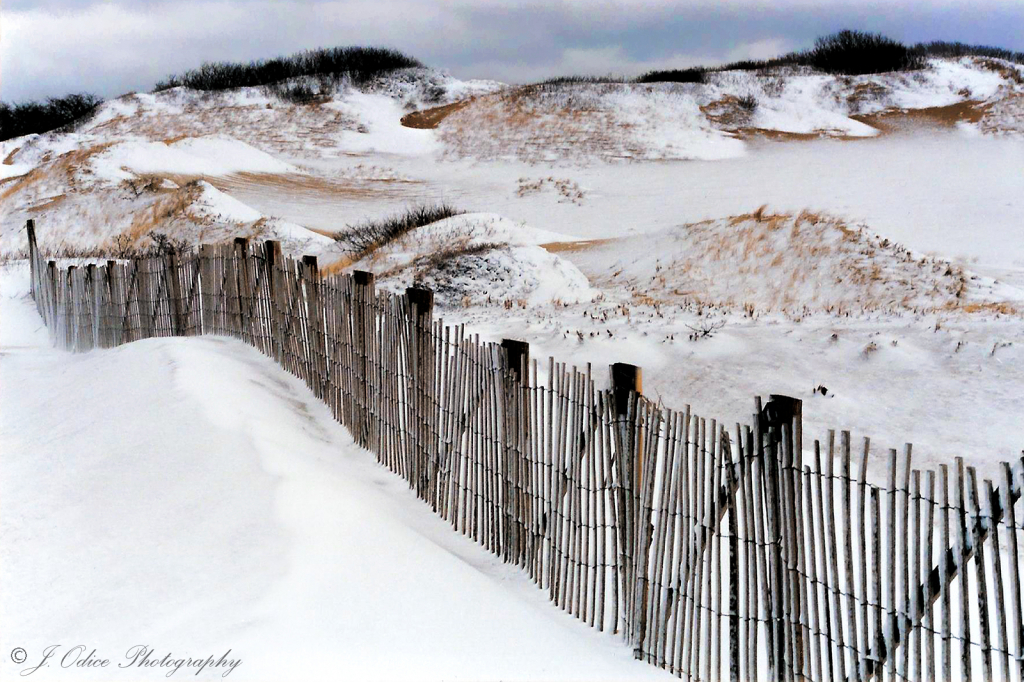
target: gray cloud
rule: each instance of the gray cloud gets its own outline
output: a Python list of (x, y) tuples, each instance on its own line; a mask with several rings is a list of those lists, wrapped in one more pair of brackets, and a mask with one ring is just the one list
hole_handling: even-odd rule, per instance
[(849, 1), (822, 6), (801, 2), (769, 2), (759, 0), (719, 3), (703, 0), (689, 4), (635, 1), (504, 4), (488, 0), (459, 0), (444, 4), (429, 0), (335, 2), (330, 0), (300, 1), (185, 0), (181, 2), (75, 2), (71, 0), (5, 0), (0, 48), (0, 97), (7, 102), (85, 91), (111, 97), (132, 90), (149, 90), (159, 79), (209, 60), (246, 60), (271, 57), (317, 46), (365, 44), (393, 46), (458, 76), (521, 82), (566, 73), (634, 75), (646, 69), (719, 62), (748, 57), (762, 57), (810, 45), (816, 36), (847, 27), (878, 31), (908, 42), (946, 38), (1024, 50), (1024, 7), (1018, 2), (990, 2), (984, 12), (966, 1), (884, 3)]

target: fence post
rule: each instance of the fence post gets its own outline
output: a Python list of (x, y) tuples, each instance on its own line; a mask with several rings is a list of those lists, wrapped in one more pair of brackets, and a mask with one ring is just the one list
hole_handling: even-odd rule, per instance
[(30, 276), (30, 290), (34, 301), (37, 296), (37, 260), (38, 256), (34, 220), (29, 218), (26, 223), (26, 227), (29, 250)]
[(75, 351), (79, 350), (77, 341), (78, 337), (79, 319), (77, 303), (75, 295), (74, 279), (77, 268), (75, 265), (70, 265), (66, 271), (66, 285), (65, 314), (67, 335), (66, 346), (70, 350)]
[(166, 279), (173, 336), (180, 336), (184, 334), (185, 326), (184, 316), (182, 308), (182, 295), (180, 283), (179, 262), (179, 255), (173, 250), (167, 254), (164, 263), (166, 270)]
[(107, 322), (108, 328), (107, 337), (111, 348), (122, 344), (123, 321), (126, 314), (123, 301), (121, 275), (123, 268), (116, 260), (109, 260), (107, 267), (107, 284), (109, 305)]
[(283, 261), (280, 241), (268, 240), (263, 245), (267, 271), (268, 283), (270, 295), (270, 326), (275, 358), (279, 363), (283, 363), (284, 351), (284, 326), (281, 316), (284, 305), (283, 300), (284, 280), (279, 271)]
[[(639, 498), (643, 466), (642, 457), (643, 449), (642, 436), (637, 433), (639, 398), (642, 393), (642, 369), (636, 366), (624, 363), (615, 363), (610, 366), (611, 393), (616, 431), (616, 448), (620, 479), (627, 486), (624, 497), (626, 522), (624, 543), (625, 547), (634, 548), (636, 540), (647, 530), (639, 527), (640, 517)], [(638, 580), (635, 551), (630, 550), (627, 562), (626, 596), (633, 594)], [(630, 623), (631, 616), (627, 616), (627, 632), (644, 632), (645, 609), (640, 609), (640, 623)], [(632, 597), (627, 596), (626, 614), (635, 614), (635, 603)], [(644, 586), (645, 593), (636, 595), (635, 599), (640, 603), (646, 603), (646, 580)], [(634, 657), (641, 658), (641, 653), (638, 647), (634, 652)]]
[[(514, 553), (512, 559), (517, 563), (523, 562), (527, 552), (527, 533), (532, 533), (534, 529), (527, 524), (532, 512), (529, 496), (524, 493), (526, 487), (523, 482), (528, 480), (528, 445), (530, 441), (529, 408), (528, 392), (523, 388), (528, 385), (529, 373), (529, 346), (527, 342), (504, 338), (501, 342), (503, 369), (506, 378), (504, 388), (506, 397), (502, 413), (504, 442), (506, 446), (505, 472), (508, 477), (510, 504), (512, 519), (512, 540), (510, 548)], [(514, 461), (510, 461), (509, 453), (514, 453)], [(531, 537), (528, 543), (534, 543)]]
[(427, 399), (430, 388), (428, 383), (432, 377), (431, 329), (432, 325), (433, 291), (423, 287), (414, 286), (405, 289), (411, 317), (410, 375), (413, 381), (413, 410), (415, 427), (413, 437), (413, 459), (411, 471), (414, 488), (422, 499), (425, 499), (427, 482), (432, 478), (427, 457), (429, 438), (427, 412)]
[(374, 319), (372, 307), (375, 299), (375, 277), (372, 272), (358, 270), (353, 272), (353, 303), (352, 336), (355, 355), (356, 389), (356, 402), (359, 407), (356, 438), (358, 443), (365, 447), (368, 442), (371, 424), (370, 413), (370, 355), (372, 351), (372, 326)]
[(201, 308), (201, 313), (199, 320), (201, 325), (200, 334), (207, 334), (216, 333), (214, 310), (215, 306), (214, 265), (215, 251), (209, 244), (201, 244), (198, 249), (197, 262), (200, 278), (200, 290), (199, 301)]
[(108, 348), (117, 345), (114, 341), (111, 320), (115, 314), (113, 314), (115, 303), (113, 278), (117, 264), (115, 260), (108, 260), (104, 269), (104, 280), (102, 284), (104, 299), (101, 333), (103, 340), (104, 347)]
[(772, 651), (769, 656), (770, 674), (768, 679), (777, 680), (791, 678), (803, 661), (803, 653), (792, 620), (797, 604), (792, 603), (794, 578), (790, 571), (790, 557), (793, 550), (786, 538), (791, 536), (787, 524), (790, 515), (798, 513), (784, 485), (786, 473), (781, 459), (784, 427), (788, 427), (788, 438), (792, 438), (794, 418), (798, 411), (797, 400), (784, 396), (772, 395), (757, 416), (758, 456), (761, 460), (767, 494), (765, 502), (768, 520), (767, 551), (769, 555), (769, 589), (771, 593), (771, 616), (769, 630)]
[(99, 288), (100, 283), (96, 274), (97, 269), (95, 264), (89, 264), (86, 268), (86, 275), (84, 296), (88, 297), (89, 308), (90, 312), (90, 330), (89, 328), (90, 341), (89, 348), (101, 347), (101, 343), (99, 334), (100, 326), (101, 308), (102, 310)]
[(238, 237), (233, 240), (236, 257), (236, 268), (239, 323), (239, 335), (245, 341), (251, 343), (252, 321), (251, 311), (252, 293), (249, 252), (249, 239), (242, 237)]
[(318, 399), (323, 397), (327, 379), (326, 374), (324, 324), (324, 310), (321, 302), (319, 270), (316, 256), (304, 255), (302, 261), (307, 289), (308, 312), (307, 319), (309, 323), (310, 349), (312, 356), (310, 360), (310, 375), (315, 384), (312, 388)]
[(57, 315), (56, 311), (57, 297), (57, 273), (55, 261), (51, 260), (47, 264), (47, 272), (49, 291), (48, 299), (46, 304), (47, 326), (52, 326), (51, 333), (55, 338), (58, 332), (56, 328)]
[(642, 469), (642, 456), (643, 448), (642, 443), (638, 443), (635, 453), (633, 449), (632, 424), (629, 419), (629, 407), (633, 392), (638, 396), (642, 395), (642, 369), (637, 366), (624, 363), (615, 363), (610, 366), (610, 371), (615, 417), (618, 424), (621, 438), (621, 444), (625, 456), (624, 460), (629, 468), (629, 480), (634, 489), (631, 495), (639, 484), (633, 472), (639, 473)]
[(505, 355), (506, 367), (513, 378), (522, 383), (526, 380), (525, 372), (529, 362), (529, 343), (511, 339), (502, 339), (501, 346), (505, 351)]

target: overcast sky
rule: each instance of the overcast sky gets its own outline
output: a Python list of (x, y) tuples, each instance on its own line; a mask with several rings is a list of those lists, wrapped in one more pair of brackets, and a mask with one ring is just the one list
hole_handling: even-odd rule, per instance
[(694, 2), (584, 2), (580, 1), (503, 3), (490, 0), (426, 0), (337, 2), (324, 0), (175, 0), (3, 0), (0, 9), (0, 99), (10, 102), (87, 91), (106, 97), (151, 89), (157, 80), (208, 61), (267, 58), (315, 47), (347, 45), (392, 46), (461, 78), (489, 78), (510, 82), (525, 82), (559, 74), (634, 75), (649, 69), (719, 63), (742, 58), (761, 58), (812, 45), (814, 38), (845, 27), (883, 33), (906, 42), (945, 39), (1024, 50), (1024, 3), (1020, 0), (956, 0), (807, 2), (799, 0), (698, 0)]

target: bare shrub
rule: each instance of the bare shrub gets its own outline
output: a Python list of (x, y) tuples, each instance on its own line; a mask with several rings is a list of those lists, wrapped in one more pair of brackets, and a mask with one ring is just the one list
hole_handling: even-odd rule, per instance
[(465, 212), (445, 203), (425, 204), (407, 209), (403, 212), (354, 226), (348, 226), (344, 232), (336, 236), (336, 240), (352, 253), (355, 260), (361, 258), (384, 245), (397, 239), (414, 229), (464, 213)]
[(743, 110), (749, 113), (755, 111), (758, 106), (758, 99), (753, 95), (751, 94), (737, 99), (737, 105)]
[(688, 337), (690, 341), (695, 341), (708, 338), (712, 338), (715, 332), (716, 332), (725, 326), (725, 320), (720, 320), (717, 322), (706, 321), (695, 327), (688, 325), (685, 326), (692, 332)]
[(138, 198), (148, 193), (156, 193), (161, 187), (162, 179), (155, 176), (143, 176), (125, 179), (120, 185), (130, 193), (133, 198)]
[(150, 250), (153, 255), (164, 255), (175, 254), (180, 255), (190, 252), (193, 248), (188, 241), (160, 232), (156, 232), (149, 234), (152, 246)]
[(310, 84), (305, 82), (293, 83), (287, 83), (283, 82), (270, 86), (270, 91), (278, 98), (289, 103), (302, 105), (323, 101), (327, 98), (321, 89), (314, 89)]

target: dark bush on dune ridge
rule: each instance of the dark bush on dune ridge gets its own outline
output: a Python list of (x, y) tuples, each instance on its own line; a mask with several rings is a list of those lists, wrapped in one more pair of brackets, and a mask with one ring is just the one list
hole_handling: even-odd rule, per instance
[(845, 30), (816, 40), (814, 47), (802, 55), (805, 64), (821, 71), (832, 74), (855, 75), (879, 73), (923, 68), (924, 60), (921, 54), (899, 42), (881, 35), (849, 30)]
[(414, 229), (464, 213), (465, 212), (445, 203), (438, 204), (426, 204), (406, 209), (404, 212), (349, 227), (334, 238), (341, 243), (358, 258), (368, 254), (380, 247), (401, 237)]
[(272, 92), (280, 98), (288, 102), (295, 104), (307, 104), (320, 101), (324, 98), (323, 91), (315, 89), (307, 83), (278, 83), (271, 86)]
[(43, 102), (36, 101), (17, 104), (0, 103), (0, 141), (35, 133), (41, 133), (56, 129), (68, 127), (72, 124), (83, 119), (93, 112), (102, 100), (90, 94), (71, 94), (61, 98), (50, 98)]
[(628, 82), (626, 78), (612, 75), (600, 76), (568, 75), (570, 76), (560, 76), (552, 78), (539, 82), (538, 85), (586, 84), (616, 84)]
[(697, 66), (685, 69), (648, 72), (636, 78), (633, 82), (642, 83), (668, 82), (681, 83), (707, 83), (707, 74), (728, 71), (753, 71), (788, 66), (807, 66), (829, 74), (856, 75), (923, 68), (925, 55), (954, 56), (957, 49), (979, 50), (975, 52), (966, 51), (962, 54), (978, 54), (1009, 59), (1018, 54), (996, 48), (973, 48), (957, 43), (932, 43), (911, 48), (884, 36), (857, 31), (845, 30), (817, 39), (813, 48), (800, 52), (793, 52), (768, 60), (745, 60), (714, 67)]
[(676, 70), (665, 70), (648, 72), (636, 78), (634, 82), (641, 83), (670, 82), (679, 83), (705, 83), (708, 69), (704, 67), (695, 67), (691, 68)]
[(927, 56), (948, 57), (977, 56), (1001, 59), (1024, 65), (1024, 52), (1018, 52), (996, 47), (977, 45), (970, 45), (960, 42), (933, 41), (928, 43), (919, 43), (913, 47), (914, 51)]
[(756, 71), (785, 66), (801, 65), (801, 55), (797, 53), (790, 53), (779, 57), (763, 60), (744, 60), (713, 67), (697, 66), (684, 69), (660, 70), (645, 73), (635, 79), (635, 83), (652, 83), (663, 82), (686, 83), (707, 83), (707, 74), (716, 72), (735, 71)]
[(169, 78), (157, 84), (154, 91), (159, 91), (181, 86), (197, 90), (219, 90), (266, 85), (301, 76), (347, 74), (355, 83), (364, 83), (383, 73), (403, 68), (424, 66), (421, 62), (396, 50), (376, 47), (339, 47), (310, 50), (285, 57), (280, 57), (268, 60), (255, 60), (248, 63), (208, 62), (197, 68)]

